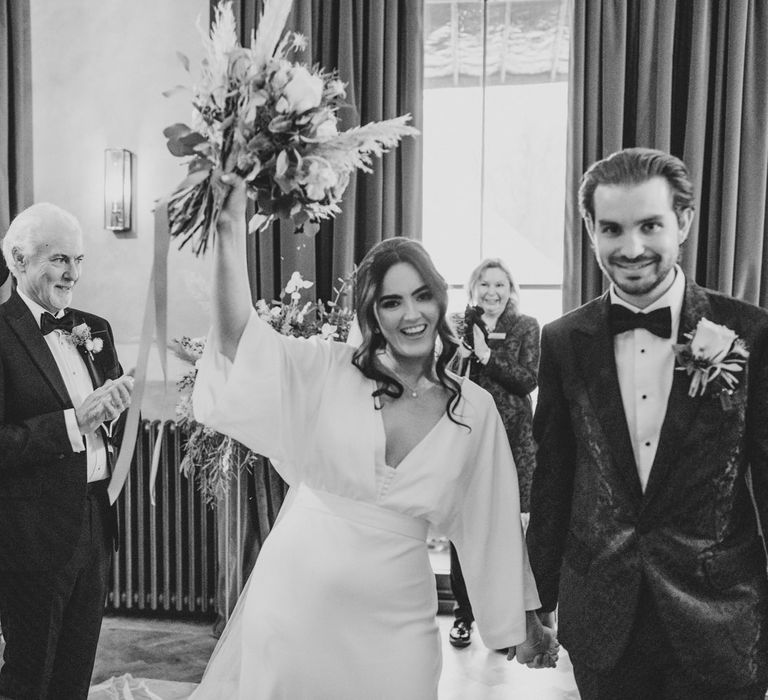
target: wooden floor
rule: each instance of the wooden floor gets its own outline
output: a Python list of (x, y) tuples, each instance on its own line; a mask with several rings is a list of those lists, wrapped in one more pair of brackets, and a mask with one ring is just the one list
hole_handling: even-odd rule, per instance
[[(121, 700), (127, 697), (139, 700), (186, 700), (199, 681), (216, 642), (212, 634), (212, 624), (111, 616), (104, 618), (89, 700)], [(443, 669), (438, 700), (579, 700), (567, 652), (563, 652), (557, 669), (532, 670), (513, 662), (508, 662), (504, 655), (485, 648), (475, 630), (470, 647), (458, 651), (448, 644), (448, 632), (453, 620), (452, 615), (438, 615), (441, 638), (443, 642)], [(446, 578), (448, 569), (448, 551), (430, 552), (435, 573)], [(3, 641), (0, 636), (0, 666), (2, 662)]]
[[(165, 700), (179, 700), (186, 698), (202, 675), (207, 659), (215, 644), (210, 625), (109, 617), (104, 620), (90, 700), (106, 700), (119, 697), (114, 691), (103, 688), (110, 685), (109, 679), (130, 673), (133, 678), (150, 679), (144, 686)], [(440, 700), (573, 700), (579, 699), (567, 654), (562, 654), (558, 669), (530, 670), (514, 662), (508, 662), (504, 655), (485, 648), (475, 632), (473, 644), (462, 650), (453, 649), (447, 642), (447, 636), (452, 620), (447, 614), (438, 617), (443, 643), (443, 671), (439, 694)], [(152, 697), (136, 690), (134, 681), (134, 697), (138, 700)], [(119, 687), (126, 679), (120, 679), (111, 683)]]

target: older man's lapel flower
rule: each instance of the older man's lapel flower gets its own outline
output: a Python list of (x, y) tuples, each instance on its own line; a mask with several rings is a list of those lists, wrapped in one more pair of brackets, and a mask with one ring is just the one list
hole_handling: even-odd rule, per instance
[(732, 403), (731, 398), (739, 382), (738, 372), (742, 372), (749, 355), (745, 342), (731, 329), (702, 317), (692, 333), (686, 333), (687, 343), (674, 345), (673, 348), (679, 364), (676, 369), (687, 373), (691, 378), (688, 394), (692, 397), (708, 395), (718, 396), (724, 409), (730, 408)]
[(68, 340), (76, 347), (82, 346), (92, 360), (94, 355), (99, 353), (103, 348), (103, 340), (97, 337), (93, 337), (90, 327), (84, 322), (73, 327), (72, 332), (67, 335)]

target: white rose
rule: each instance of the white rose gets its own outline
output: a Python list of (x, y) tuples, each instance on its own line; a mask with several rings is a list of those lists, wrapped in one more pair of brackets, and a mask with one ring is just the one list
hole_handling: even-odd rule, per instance
[(735, 332), (725, 326), (713, 323), (703, 317), (698, 323), (691, 341), (691, 349), (695, 358), (709, 361), (713, 364), (722, 361), (731, 349), (737, 336)]
[(283, 96), (288, 110), (300, 114), (320, 105), (323, 92), (323, 81), (321, 77), (313, 74), (303, 66), (299, 65), (293, 68), (290, 78), (284, 89)]
[(326, 141), (334, 137), (338, 134), (335, 117), (332, 117), (319, 124), (315, 133), (315, 138), (321, 142)]
[(100, 338), (96, 338), (92, 340), (93, 350), (91, 350), (95, 353), (100, 353), (103, 348), (103, 340)]
[(303, 171), (298, 180), (305, 188), (306, 195), (310, 200), (319, 201), (325, 198), (330, 190), (338, 184), (339, 180), (337, 173), (326, 159), (315, 156), (310, 156), (304, 159), (303, 166)]

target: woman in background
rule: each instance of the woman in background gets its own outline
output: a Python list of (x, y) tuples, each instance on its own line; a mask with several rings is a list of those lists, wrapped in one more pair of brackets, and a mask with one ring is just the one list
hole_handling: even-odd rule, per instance
[(217, 645), (194, 699), (289, 700), (436, 700), (441, 663), (435, 582), (427, 551), (426, 532), (430, 523), (451, 535), (463, 553), (468, 580), (489, 645), (517, 646), (517, 660), (535, 666), (554, 666), (558, 644), (534, 614), (540, 602), (528, 563), (519, 512), (517, 482), (506, 434), (491, 399), (475, 385), (445, 371), (455, 346), (446, 318), (447, 287), (420, 244), (398, 237), (381, 242), (367, 254), (356, 272), (354, 296), (362, 338), (360, 346), (282, 336), (262, 321), (252, 308), (246, 265), (245, 193), (242, 182), (230, 175), (221, 180), (232, 185), (219, 224), (214, 246), (213, 327), (198, 371), (193, 400), (197, 419), (271, 459), (291, 488), (277, 523), (263, 547), (235, 611)]
[[(463, 333), (465, 346), (470, 352), (465, 370), (469, 377), (492, 395), (505, 427), (514, 459), (520, 494), (520, 511), (527, 515), (529, 509), (530, 491), (535, 462), (535, 447), (532, 431), (532, 404), (530, 394), (536, 388), (540, 345), (540, 329), (536, 319), (519, 313), (519, 290), (507, 265), (499, 258), (489, 258), (482, 261), (471, 273), (467, 287), (471, 305), (467, 307)], [(454, 623), (449, 634), (449, 642), (456, 647), (466, 647), (471, 641), (471, 630), (474, 616), (456, 549), (451, 542), (451, 585), (456, 602)]]

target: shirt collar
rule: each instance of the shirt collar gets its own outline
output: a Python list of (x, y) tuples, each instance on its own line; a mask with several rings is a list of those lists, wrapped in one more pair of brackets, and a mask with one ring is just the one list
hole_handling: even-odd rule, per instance
[(675, 277), (672, 284), (662, 296), (646, 307), (642, 309), (637, 307), (618, 296), (615, 289), (615, 284), (611, 284), (609, 290), (610, 302), (621, 305), (635, 312), (640, 312), (647, 313), (659, 308), (666, 306), (670, 306), (672, 325), (672, 337), (676, 338), (679, 327), (679, 323), (681, 314), (686, 285), (685, 275), (679, 265), (675, 265)]
[[(40, 327), (42, 314), (48, 311), (27, 296), (17, 288), (17, 292), (22, 300), (30, 310), (39, 328)], [(55, 318), (59, 318), (64, 314), (64, 309), (60, 309), (54, 316)]]

